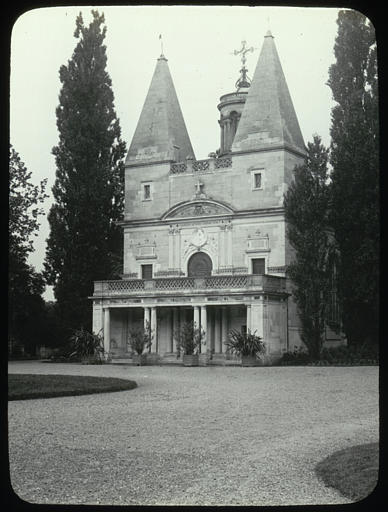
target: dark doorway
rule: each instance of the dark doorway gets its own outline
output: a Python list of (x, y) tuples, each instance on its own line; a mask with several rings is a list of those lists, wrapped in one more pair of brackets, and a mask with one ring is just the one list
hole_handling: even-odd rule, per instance
[(141, 278), (147, 280), (152, 279), (153, 275), (152, 274), (152, 264), (143, 264), (145, 265), (141, 265)]
[(197, 252), (189, 259), (188, 266), (188, 277), (203, 277), (211, 275), (212, 267), (212, 262), (209, 256), (202, 252)]
[(252, 274), (256, 274), (261, 275), (265, 274), (265, 259), (263, 258), (254, 258), (256, 259), (252, 259)]

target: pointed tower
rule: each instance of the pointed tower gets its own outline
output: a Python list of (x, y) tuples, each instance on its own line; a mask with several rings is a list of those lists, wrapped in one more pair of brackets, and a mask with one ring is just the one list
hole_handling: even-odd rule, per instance
[(182, 161), (189, 157), (195, 157), (183, 117), (166, 58), (162, 54), (158, 59), (152, 79), (135, 132), (126, 159), (126, 165), (130, 166), (142, 164), (171, 161)]
[(232, 145), (232, 152), (241, 152), (270, 149), (281, 147), (305, 154), (305, 147), (298, 121), (294, 108), (271, 32), (267, 31), (265, 38), (238, 127)]

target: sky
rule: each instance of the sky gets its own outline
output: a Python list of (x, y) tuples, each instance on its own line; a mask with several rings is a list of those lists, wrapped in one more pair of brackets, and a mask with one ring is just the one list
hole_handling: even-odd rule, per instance
[[(120, 122), (123, 139), (129, 147), (161, 49), (161, 33), (164, 54), (167, 59), (189, 135), (197, 159), (204, 159), (218, 148), (220, 141), (217, 104), (221, 95), (234, 91), (242, 61), (232, 53), (240, 49), (243, 39), (256, 50), (247, 54), (248, 75), (252, 78), (266, 31), (271, 29), (305, 142), (311, 141), (314, 134), (319, 134), (327, 147), (330, 143), (330, 113), (333, 106), (331, 91), (327, 84), (329, 67), (335, 60), (333, 50), (336, 35), (338, 8), (314, 8), (223, 6), (98, 6), (98, 11), (104, 13), (106, 26), (107, 70), (112, 80), (116, 112)], [(55, 178), (55, 162), (51, 150), (58, 142), (55, 112), (60, 91), (59, 68), (70, 60), (78, 40), (74, 38), (75, 20), (81, 10), (86, 26), (91, 20), (91, 6), (41, 8), (28, 11), (17, 19), (12, 30), (11, 50), (10, 105), (10, 142), (32, 175), (31, 180), (36, 185), (44, 178), (48, 179), (47, 191), (50, 196), (44, 203), (46, 216), (53, 201), (51, 191)], [(41, 227), (34, 243), (35, 250), (30, 257), (30, 262), (38, 272), (42, 270), (49, 227), (46, 217), (40, 217)], [(52, 291), (48, 286), (44, 295), (45, 300), (54, 300)]]

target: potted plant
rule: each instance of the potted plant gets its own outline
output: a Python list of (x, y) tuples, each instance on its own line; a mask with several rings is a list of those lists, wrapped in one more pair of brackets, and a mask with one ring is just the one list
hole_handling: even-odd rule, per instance
[(103, 339), (101, 332), (97, 334), (91, 333), (82, 327), (74, 331), (70, 337), (70, 341), (73, 351), (70, 353), (69, 358), (76, 358), (80, 360), (82, 364), (102, 364), (104, 361), (104, 354)]
[(138, 366), (147, 365), (147, 354), (144, 352), (149, 349), (151, 345), (152, 336), (151, 331), (148, 324), (144, 327), (134, 328), (129, 330), (128, 337), (128, 344), (131, 350), (135, 355), (133, 358), (135, 362)]
[(205, 333), (199, 328), (197, 328), (193, 321), (190, 322), (185, 322), (174, 332), (174, 336), (177, 341), (177, 346), (178, 352), (183, 354), (182, 360), (184, 366), (199, 366), (199, 356), (198, 354), (202, 339)]
[(241, 356), (242, 366), (257, 366), (259, 361), (256, 357), (265, 353), (265, 345), (261, 338), (256, 335), (256, 331), (252, 333), (248, 328), (247, 332), (241, 332), (237, 330), (232, 330), (229, 332), (227, 346), (231, 353)]

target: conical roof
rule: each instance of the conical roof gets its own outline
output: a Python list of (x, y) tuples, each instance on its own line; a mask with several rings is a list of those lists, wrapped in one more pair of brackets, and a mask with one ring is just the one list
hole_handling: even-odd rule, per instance
[(158, 59), (152, 79), (135, 132), (126, 159), (126, 164), (135, 165), (133, 164), (169, 161), (183, 161), (188, 156), (194, 157), (193, 151), (167, 62), (166, 58), (162, 55)]
[(284, 145), (305, 152), (305, 147), (298, 121), (271, 32), (267, 31), (245, 104), (232, 146), (232, 152), (260, 150), (280, 145)]

